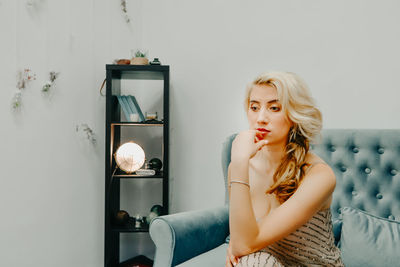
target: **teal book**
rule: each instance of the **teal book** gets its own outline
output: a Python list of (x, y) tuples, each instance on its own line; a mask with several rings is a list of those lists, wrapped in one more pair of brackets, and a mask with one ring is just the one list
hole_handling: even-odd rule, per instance
[(137, 100), (136, 99), (133, 95), (129, 95), (128, 98), (130, 104), (131, 102), (131, 106), (133, 109), (133, 111), (139, 114), (140, 121), (144, 122), (145, 120), (145, 118), (139, 105), (138, 104)]
[(130, 121), (131, 121), (130, 118), (130, 114), (134, 114), (134, 113), (130, 106), (128, 102), (128, 97), (125, 95), (123, 95), (122, 98), (123, 102), (124, 102), (126, 107), (129, 114), (127, 120)]
[(126, 99), (127, 99), (127, 102), (132, 112), (132, 114), (138, 114), (139, 118), (139, 120), (137, 121), (142, 122), (143, 122), (143, 121), (137, 110), (137, 109), (132, 100), (130, 96), (128, 95)]
[(130, 115), (129, 117), (130, 112), (128, 108), (123, 100), (123, 97), (118, 95), (117, 97), (119, 102), (119, 104), (122, 110), (127, 121), (130, 121)]

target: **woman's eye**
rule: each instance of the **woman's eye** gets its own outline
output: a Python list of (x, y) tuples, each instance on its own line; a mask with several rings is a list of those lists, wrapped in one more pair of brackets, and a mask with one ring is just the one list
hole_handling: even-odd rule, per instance
[(252, 110), (255, 111), (259, 108), (258, 107), (254, 106), (253, 106), (249, 108)]
[(279, 111), (280, 109), (280, 107), (274, 106), (273, 106), (269, 108), (273, 111)]

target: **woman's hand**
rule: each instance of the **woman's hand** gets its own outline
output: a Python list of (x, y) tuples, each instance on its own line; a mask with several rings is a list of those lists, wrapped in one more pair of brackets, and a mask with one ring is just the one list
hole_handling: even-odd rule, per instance
[(236, 266), (237, 262), (238, 264), (239, 258), (240, 257), (237, 257), (232, 254), (231, 244), (230, 242), (227, 250), (226, 263), (226, 267), (231, 267)]
[(231, 157), (231, 162), (240, 162), (244, 160), (248, 160), (252, 158), (258, 151), (262, 149), (262, 147), (268, 144), (268, 140), (264, 140), (258, 131), (254, 130), (246, 130), (248, 131), (243, 131), (238, 134), (234, 140), (232, 144)]

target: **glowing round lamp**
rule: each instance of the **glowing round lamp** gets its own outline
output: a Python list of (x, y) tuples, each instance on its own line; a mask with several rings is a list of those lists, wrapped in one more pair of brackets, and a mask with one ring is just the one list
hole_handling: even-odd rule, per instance
[(129, 174), (134, 172), (142, 167), (145, 161), (145, 154), (143, 149), (137, 144), (133, 142), (129, 142), (120, 146), (117, 150), (114, 156), (117, 164), (119, 168)]

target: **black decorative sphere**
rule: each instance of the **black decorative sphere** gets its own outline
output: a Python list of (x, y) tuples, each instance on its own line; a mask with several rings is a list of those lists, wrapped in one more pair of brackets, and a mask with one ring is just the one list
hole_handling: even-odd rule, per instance
[(160, 171), (163, 165), (161, 160), (157, 158), (154, 158), (149, 161), (149, 168), (152, 169), (157, 170), (155, 171)]
[(129, 216), (128, 212), (127, 212), (123, 210), (119, 210), (116, 214), (114, 218), (115, 224), (123, 226), (127, 224), (129, 220), (130, 216)]
[(163, 207), (160, 205), (153, 205), (152, 209), (151, 207), (151, 212), (153, 212), (158, 216), (162, 215), (163, 213)]

